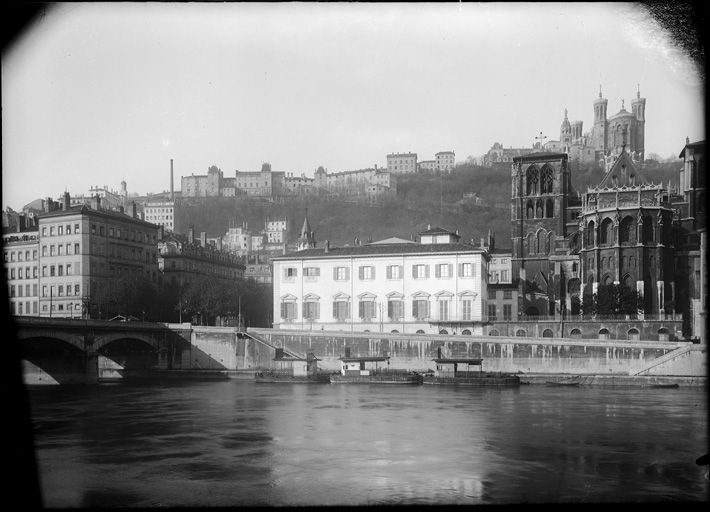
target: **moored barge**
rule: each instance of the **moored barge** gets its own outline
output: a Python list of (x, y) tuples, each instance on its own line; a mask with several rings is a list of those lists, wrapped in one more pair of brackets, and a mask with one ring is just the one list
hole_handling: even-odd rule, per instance
[[(373, 384), (422, 384), (422, 375), (415, 372), (404, 370), (392, 370), (388, 368), (380, 368), (378, 363), (389, 362), (389, 356), (376, 356), (354, 357), (346, 356), (340, 358), (341, 364), (341, 369), (340, 373), (335, 373), (330, 376), (330, 383)], [(368, 367), (368, 363), (374, 363), (374, 368)]]
[[(423, 384), (446, 385), (483, 386), (520, 386), (520, 378), (512, 374), (497, 372), (486, 372), (482, 371), (482, 359), (468, 358), (445, 358), (439, 357), (433, 360), (436, 364), (436, 370), (433, 375), (423, 375)], [(471, 366), (478, 366), (478, 371), (470, 371)], [(459, 370), (459, 365), (467, 365), (464, 371)]]
[(277, 349), (276, 357), (272, 360), (279, 363), (280, 367), (276, 369), (267, 369), (255, 373), (255, 382), (262, 383), (285, 383), (324, 384), (330, 382), (330, 372), (319, 370), (317, 364), (319, 360), (313, 353), (308, 353), (306, 358), (284, 355), (283, 350)]

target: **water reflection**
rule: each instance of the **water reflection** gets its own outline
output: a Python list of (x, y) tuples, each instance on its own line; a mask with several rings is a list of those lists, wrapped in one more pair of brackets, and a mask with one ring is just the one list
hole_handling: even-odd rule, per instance
[(694, 458), (708, 451), (706, 391), (698, 390), (617, 390), (585, 388), (454, 389), (424, 386), (319, 386), (260, 385), (239, 381), (35, 389), (30, 394), (41, 484), (46, 507), (107, 506), (352, 505), (381, 504), (497, 504), (501, 503), (707, 500), (708, 484)]

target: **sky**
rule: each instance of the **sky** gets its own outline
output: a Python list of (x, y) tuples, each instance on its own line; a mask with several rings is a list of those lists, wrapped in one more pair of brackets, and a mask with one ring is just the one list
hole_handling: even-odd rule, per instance
[(612, 3), (374, 3), (89, 3), (59, 3), (26, 29), (2, 53), (2, 205), (17, 210), (37, 198), (86, 193), (92, 185), (117, 190), (125, 179), (129, 193), (145, 194), (170, 190), (170, 162), (173, 158), (175, 190), (180, 190), (180, 176), (205, 173), (212, 164), (233, 178), (235, 171), (255, 171), (268, 161), (274, 170), (309, 176), (321, 165), (333, 172), (385, 165), (388, 152), (416, 152), (420, 161), (433, 159), (436, 152), (454, 150), (458, 161), (485, 154), (496, 141), (507, 147), (531, 147), (538, 133), (556, 141), (566, 108), (570, 121), (582, 120), (585, 133), (593, 126), (593, 103), (602, 88), (610, 116), (629, 105), (639, 89), (646, 100), (646, 153), (677, 157), (689, 136), (691, 142), (704, 139), (704, 85), (700, 70), (640, 4)]

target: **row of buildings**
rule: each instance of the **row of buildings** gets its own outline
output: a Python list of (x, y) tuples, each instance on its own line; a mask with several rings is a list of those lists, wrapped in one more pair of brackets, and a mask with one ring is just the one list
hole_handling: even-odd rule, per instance
[(235, 177), (225, 177), (223, 172), (215, 166), (210, 167), (206, 175), (183, 176), (181, 183), (181, 198), (216, 197), (234, 197), (240, 195), (271, 198), (286, 196), (325, 195), (350, 198), (363, 201), (374, 202), (396, 195), (397, 185), (395, 176), (387, 170), (376, 168), (330, 173), (321, 166), (316, 170), (312, 179), (304, 175), (298, 176), (282, 171), (272, 171), (270, 165), (264, 164), (261, 170), (252, 172), (235, 171)]
[(416, 153), (406, 152), (408, 153), (392, 153), (387, 155), (387, 168), (388, 172), (395, 174), (430, 173), (438, 172), (443, 173), (450, 173), (455, 167), (455, 151), (443, 151), (435, 154), (435, 160), (430, 160), (418, 161)]
[(626, 111), (623, 99), (618, 113), (608, 116), (608, 99), (603, 97), (601, 87), (597, 98), (593, 103), (594, 116), (591, 130), (584, 132), (582, 120), (569, 121), (567, 108), (565, 109), (558, 139), (543, 142), (544, 136), (529, 148), (506, 148), (496, 142), (482, 158), (483, 165), (487, 167), (498, 165), (506, 166), (511, 164), (515, 158), (537, 152), (566, 153), (571, 161), (586, 165), (597, 163), (603, 168), (622, 153), (622, 149), (636, 163), (643, 162), (645, 157), (645, 115), (646, 99), (640, 96), (640, 87), (631, 102), (631, 112)]
[[(662, 185), (649, 182), (623, 142), (619, 153), (606, 161), (606, 173), (599, 184), (580, 194), (571, 185), (570, 153), (540, 152), (514, 157), (511, 167), (511, 249), (499, 251), (491, 236), (479, 246), (462, 243), (458, 234), (437, 227), (425, 231), (414, 241), (394, 238), (352, 247), (317, 247), (306, 220), (296, 252), (273, 258), (274, 298), (274, 327), (285, 328), (393, 332), (534, 336), (669, 339), (673, 337), (704, 337), (707, 306), (706, 265), (704, 142), (686, 143), (679, 156), (682, 160), (678, 191), (672, 192)], [(584, 313), (586, 304), (592, 304), (600, 286), (612, 284), (631, 290), (638, 299), (637, 311), (606, 317)]]
[[(70, 194), (65, 193), (61, 202), (45, 201), (45, 211), (30, 218), (20, 214), (14, 230), (3, 232), (3, 250), (11, 314), (47, 317), (100, 317), (101, 299), (116, 280), (138, 279), (159, 285), (168, 283), (183, 286), (195, 280), (210, 277), (233, 283), (244, 279), (249, 260), (219, 249), (205, 240), (195, 240), (191, 231), (187, 237), (165, 232), (163, 227), (141, 219), (134, 202), (128, 211), (104, 207), (100, 197), (95, 197), (92, 204), (71, 204)], [(260, 276), (252, 270), (255, 279)]]

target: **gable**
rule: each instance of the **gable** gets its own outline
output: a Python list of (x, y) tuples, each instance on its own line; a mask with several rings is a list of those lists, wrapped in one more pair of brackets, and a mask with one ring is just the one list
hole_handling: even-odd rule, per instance
[(640, 171), (634, 163), (630, 155), (624, 150), (616, 159), (599, 184), (596, 188), (619, 188), (625, 186), (631, 186), (646, 185), (650, 183)]

